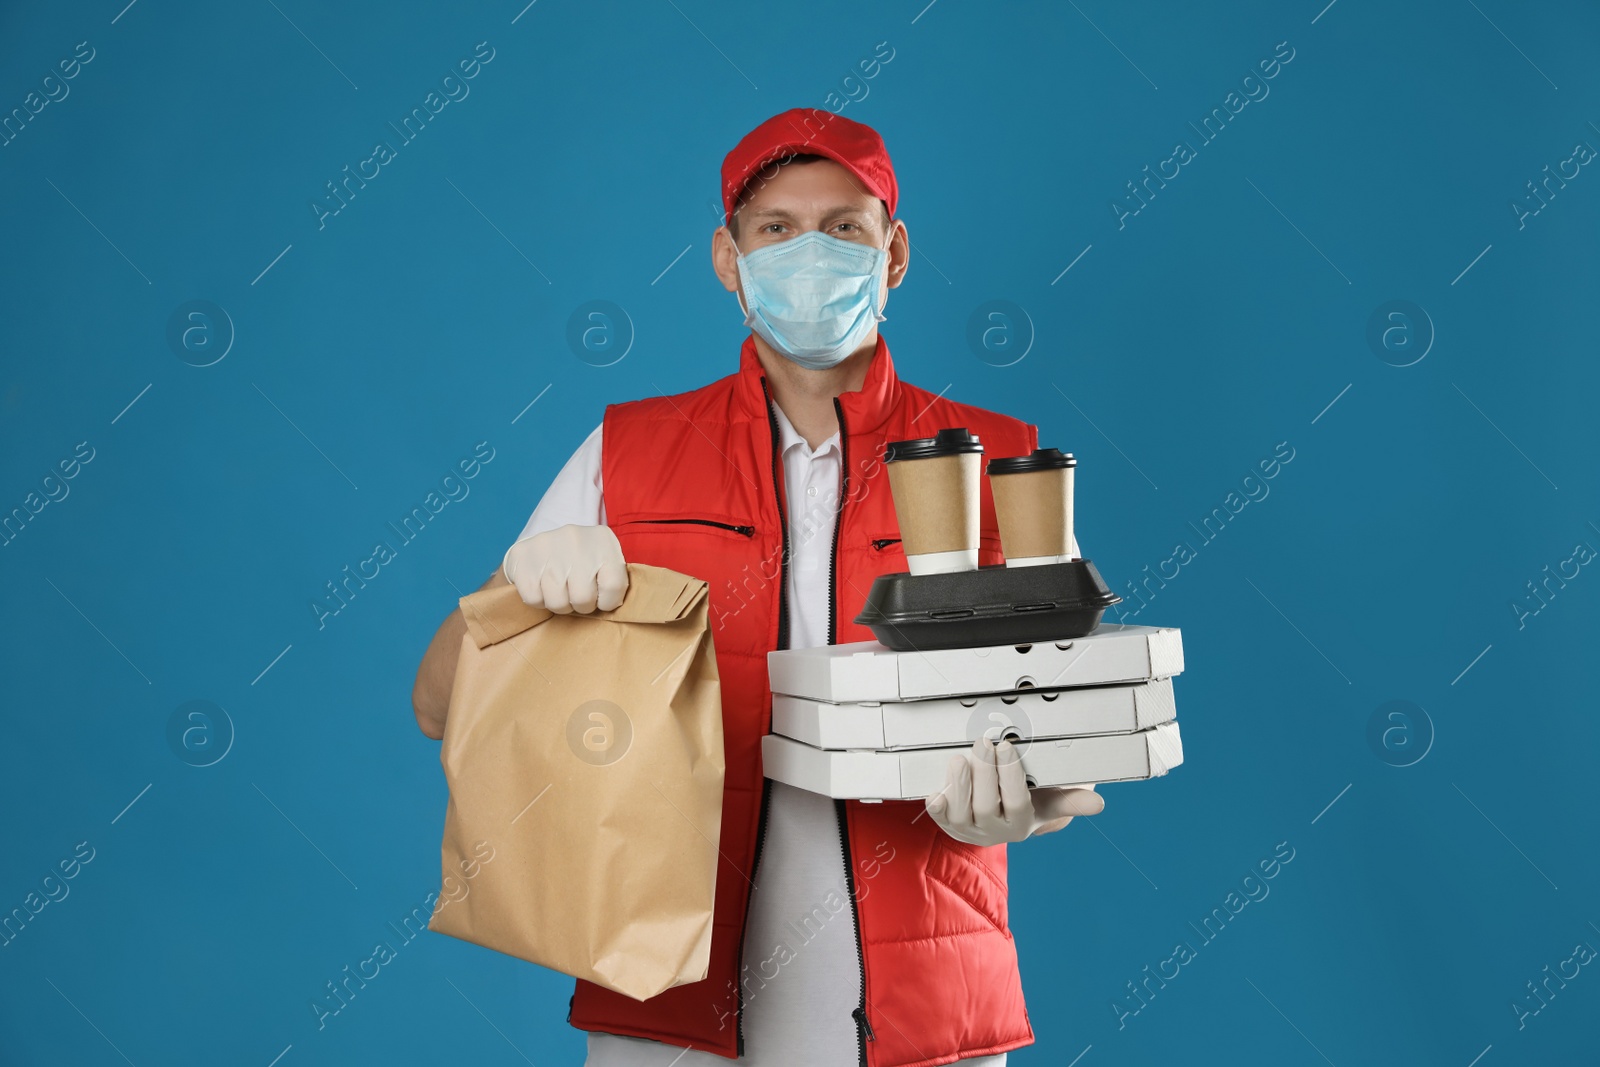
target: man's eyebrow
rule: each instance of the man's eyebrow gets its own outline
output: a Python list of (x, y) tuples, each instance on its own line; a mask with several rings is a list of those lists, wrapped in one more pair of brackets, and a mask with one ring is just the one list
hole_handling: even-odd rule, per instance
[[(754, 209), (745, 209), (749, 218), (771, 218), (794, 219), (793, 213), (779, 207), (763, 207)], [(827, 209), (824, 213), (825, 217), (837, 217), (845, 215), (852, 215), (861, 216), (868, 213), (870, 209), (857, 205), (839, 205)]]

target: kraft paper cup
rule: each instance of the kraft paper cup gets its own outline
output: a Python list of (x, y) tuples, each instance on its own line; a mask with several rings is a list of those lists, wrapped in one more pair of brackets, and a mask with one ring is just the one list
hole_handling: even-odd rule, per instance
[(940, 429), (935, 437), (890, 442), (884, 452), (894, 506), (910, 573), (917, 575), (978, 569), (979, 517), (982, 446), (977, 437), (963, 428)]
[(1054, 448), (1043, 448), (1025, 456), (991, 459), (987, 468), (996, 509), (997, 521), (1007, 568), (1067, 562), (1073, 559), (1073, 484), (1076, 461), (1070, 452), (1064, 454)]

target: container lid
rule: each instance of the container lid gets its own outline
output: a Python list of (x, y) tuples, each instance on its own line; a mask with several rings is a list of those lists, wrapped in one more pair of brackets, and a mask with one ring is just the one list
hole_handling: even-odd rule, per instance
[(1054, 447), (1036, 449), (1031, 454), (1023, 456), (995, 458), (987, 464), (987, 474), (992, 475), (1033, 472), (1037, 471), (1075, 467), (1077, 462), (1072, 453), (1063, 453)]
[(1090, 560), (1079, 560), (1027, 567), (985, 566), (975, 570), (919, 575), (900, 572), (876, 576), (855, 622), (870, 627), (880, 643), (895, 650), (990, 646), (1086, 635), (1098, 625), (1103, 610), (1122, 599), (1107, 586)]
[(967, 453), (983, 453), (983, 448), (977, 435), (970, 433), (966, 427), (940, 429), (934, 437), (889, 442), (886, 447), (884, 462), (937, 457)]

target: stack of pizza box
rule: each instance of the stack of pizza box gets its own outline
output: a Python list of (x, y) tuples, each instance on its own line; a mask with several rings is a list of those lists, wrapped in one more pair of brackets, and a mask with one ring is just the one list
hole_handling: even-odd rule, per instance
[(1021, 645), (894, 651), (875, 641), (769, 652), (768, 665), (773, 698), (771, 733), (763, 738), (764, 771), (769, 778), (830, 797), (870, 800), (924, 798), (944, 789), (948, 757), (982, 737), (1013, 742), (1030, 787), (1084, 785), (1158, 777), (1183, 761), (1172, 681), (1183, 669), (1181, 634), (1174, 628), (1103, 623), (1087, 636)]

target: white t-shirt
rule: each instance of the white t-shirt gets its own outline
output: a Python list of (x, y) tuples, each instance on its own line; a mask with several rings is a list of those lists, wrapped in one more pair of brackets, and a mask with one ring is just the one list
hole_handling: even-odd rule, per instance
[[(824, 902), (832, 898), (848, 901), (845, 860), (833, 799), (775, 782), (771, 785), (765, 835), (751, 893), (743, 963), (750, 969), (744, 1004), (745, 1055), (734, 1062), (761, 1067), (838, 1067), (859, 1061), (858, 1029), (852, 1014), (861, 1001), (861, 974), (852, 915), (848, 906), (834, 914)], [(791, 648), (827, 645), (829, 567), (840, 476), (839, 438), (837, 432), (813, 452), (777, 406), (791, 548), (787, 595)], [(527, 522), (518, 540), (568, 524), (596, 525), (605, 523), (601, 477), (602, 427), (597, 427), (562, 468)], [(586, 1067), (723, 1067), (731, 1061), (714, 1054), (629, 1036), (589, 1032)], [(1004, 1067), (1006, 1053), (960, 1060), (966, 1067)], [(771, 980), (761, 978), (773, 959), (788, 959)], [(830, 917), (820, 927), (816, 915)]]

